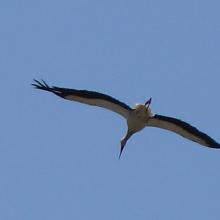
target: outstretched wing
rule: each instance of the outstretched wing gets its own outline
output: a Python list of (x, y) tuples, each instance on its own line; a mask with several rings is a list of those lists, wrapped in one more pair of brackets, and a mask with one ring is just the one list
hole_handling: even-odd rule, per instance
[(147, 126), (156, 127), (164, 129), (169, 130), (178, 134), (188, 139), (198, 143), (205, 146), (212, 148), (220, 148), (220, 144), (216, 142), (216, 141), (206, 134), (198, 130), (198, 129), (183, 121), (175, 118), (164, 116), (156, 114), (151, 118), (149, 120), (147, 124)]
[(130, 111), (132, 110), (129, 106), (122, 102), (112, 97), (98, 92), (85, 90), (70, 89), (66, 88), (62, 88), (54, 86), (50, 87), (46, 82), (42, 80), (42, 82), (39, 81), (34, 79), (35, 83), (31, 84), (37, 89), (48, 91), (53, 93), (58, 96), (68, 100), (80, 102), (82, 103), (100, 107), (108, 109), (117, 113), (121, 115), (127, 119)]

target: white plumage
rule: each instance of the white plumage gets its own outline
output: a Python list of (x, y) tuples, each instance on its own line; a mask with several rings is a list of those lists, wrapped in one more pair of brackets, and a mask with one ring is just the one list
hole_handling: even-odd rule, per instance
[(50, 87), (43, 81), (34, 80), (35, 83), (32, 84), (35, 88), (51, 92), (58, 96), (68, 100), (75, 101), (91, 105), (105, 108), (115, 112), (119, 114), (124, 117), (127, 121), (127, 131), (126, 136), (122, 138), (121, 143), (121, 148), (119, 156), (120, 157), (128, 139), (135, 133), (141, 130), (146, 127), (156, 127), (172, 131), (188, 139), (198, 143), (204, 146), (212, 148), (220, 148), (220, 144), (210, 137), (196, 128), (185, 122), (175, 118), (160, 115), (151, 113), (151, 109), (149, 107), (151, 103), (151, 98), (144, 104), (139, 104), (132, 108), (120, 101), (112, 97), (98, 92), (83, 90), (72, 89), (56, 87)]

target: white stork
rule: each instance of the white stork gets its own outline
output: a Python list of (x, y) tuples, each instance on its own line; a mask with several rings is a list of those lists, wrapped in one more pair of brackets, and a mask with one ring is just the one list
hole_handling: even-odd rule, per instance
[(127, 121), (127, 131), (126, 135), (122, 138), (121, 143), (121, 147), (119, 157), (120, 158), (123, 150), (129, 138), (135, 133), (141, 130), (146, 127), (156, 127), (169, 130), (178, 134), (190, 140), (198, 143), (207, 147), (214, 148), (220, 148), (220, 144), (206, 134), (200, 131), (196, 128), (185, 122), (181, 120), (174, 118), (152, 113), (150, 107), (151, 102), (151, 98), (143, 104), (137, 104), (132, 108), (120, 101), (108, 95), (93, 91), (72, 89), (57, 87), (55, 86), (51, 87), (44, 81), (40, 82), (40, 81), (34, 79), (35, 83), (31, 84), (37, 89), (43, 90), (51, 92), (60, 97), (72, 101), (76, 101), (87, 104), (104, 108), (108, 109), (117, 113), (124, 117)]

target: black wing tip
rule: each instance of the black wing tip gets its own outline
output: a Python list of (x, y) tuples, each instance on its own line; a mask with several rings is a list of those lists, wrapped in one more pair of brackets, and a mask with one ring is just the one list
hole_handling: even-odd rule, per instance
[(220, 149), (220, 144), (216, 142), (212, 143), (207, 147), (209, 147), (215, 149)]
[(37, 89), (51, 92), (60, 97), (64, 98), (65, 96), (65, 94), (62, 88), (52, 86), (51, 88), (42, 78), (41, 81), (34, 79), (33, 78), (34, 83), (30, 84), (36, 89)]
[(34, 88), (48, 91), (52, 91), (52, 88), (42, 79), (41, 81), (34, 79), (33, 78), (34, 83), (30, 84), (35, 87)]

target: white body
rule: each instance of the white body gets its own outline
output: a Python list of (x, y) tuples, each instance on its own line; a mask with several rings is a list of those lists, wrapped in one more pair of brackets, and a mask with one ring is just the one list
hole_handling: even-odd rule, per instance
[(146, 126), (148, 121), (153, 115), (151, 112), (151, 109), (147, 106), (141, 104), (137, 104), (134, 108), (134, 110), (130, 112), (130, 113), (127, 119), (127, 124), (128, 128), (126, 136), (122, 138), (121, 143), (121, 144), (122, 150), (126, 144), (127, 140), (135, 133), (141, 130)]
[(146, 125), (150, 117), (154, 116), (153, 115), (150, 108), (145, 106), (146, 105), (138, 104), (137, 104), (134, 109), (135, 110), (131, 111), (127, 119), (128, 130), (133, 132), (134, 133), (139, 131), (143, 129)]

